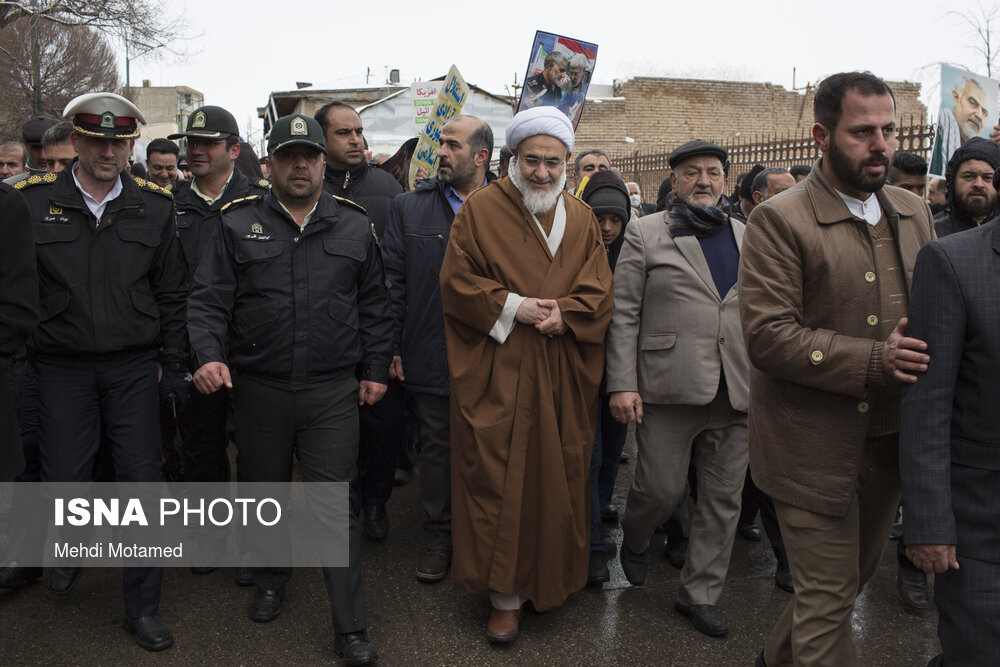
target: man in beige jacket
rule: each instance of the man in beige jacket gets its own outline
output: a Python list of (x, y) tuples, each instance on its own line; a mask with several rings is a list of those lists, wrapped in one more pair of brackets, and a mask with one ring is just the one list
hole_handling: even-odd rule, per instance
[(900, 381), (913, 381), (910, 372), (926, 369), (925, 344), (904, 337), (910, 278), (918, 249), (934, 236), (927, 203), (906, 190), (884, 185), (895, 149), (895, 105), (891, 89), (873, 74), (856, 72), (833, 75), (822, 82), (815, 93), (813, 136), (823, 154), (804, 181), (755, 209), (747, 225), (739, 277), (741, 319), (751, 365), (749, 424), (750, 465), (758, 486), (773, 498), (792, 572), (795, 594), (766, 641), (757, 665), (857, 665), (850, 620), (856, 596), (877, 569), (899, 498), (898, 446)]
[(718, 206), (726, 184), (727, 152), (718, 146), (697, 139), (678, 147), (669, 158), (674, 192), (668, 200), (667, 212), (644, 217), (628, 225), (615, 271), (615, 302), (607, 352), (607, 385), (612, 416), (622, 422), (637, 421), (637, 464), (624, 518), (621, 564), (630, 584), (644, 584), (649, 558), (649, 543), (656, 526), (668, 520), (683, 495), (689, 465), (693, 460), (698, 472), (698, 495), (675, 610), (690, 618), (696, 629), (711, 636), (727, 635), (728, 625), (715, 606), (723, 588), (736, 529), (747, 462), (746, 427), (748, 364), (740, 328), (736, 282), (744, 225)]

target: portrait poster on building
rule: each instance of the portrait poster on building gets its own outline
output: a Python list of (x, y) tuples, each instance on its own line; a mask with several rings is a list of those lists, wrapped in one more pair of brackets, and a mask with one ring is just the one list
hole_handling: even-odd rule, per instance
[(941, 64), (941, 102), (929, 169), (929, 175), (943, 178), (949, 159), (956, 149), (974, 136), (988, 138), (998, 120), (998, 81), (969, 71)]
[(536, 31), (517, 111), (521, 111), (537, 106), (555, 106), (570, 118), (575, 130), (581, 117), (587, 90), (595, 67), (598, 45), (546, 32)]
[(409, 182), (411, 190), (415, 185), (417, 173), (422, 166), (426, 172), (426, 177), (431, 178), (436, 174), (438, 163), (438, 151), (440, 135), (445, 123), (453, 116), (460, 113), (470, 92), (469, 86), (453, 64), (443, 82), (435, 82), (438, 86), (438, 94), (421, 133), (414, 153), (410, 161)]

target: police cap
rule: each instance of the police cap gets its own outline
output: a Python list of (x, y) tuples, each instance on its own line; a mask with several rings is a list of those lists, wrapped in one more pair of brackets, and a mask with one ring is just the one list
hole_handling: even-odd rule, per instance
[(326, 154), (327, 152), (323, 131), (319, 124), (315, 119), (299, 114), (293, 114), (276, 119), (269, 134), (267, 148), (268, 154), (272, 154), (288, 146), (299, 144), (308, 145)]
[(201, 106), (188, 116), (186, 127), (186, 131), (169, 135), (169, 139), (178, 139), (182, 137), (211, 139), (218, 140), (225, 139), (231, 136), (239, 137), (239, 128), (236, 120), (230, 112), (219, 106)]
[(121, 96), (111, 93), (91, 93), (76, 97), (68, 103), (62, 114), (73, 121), (74, 130), (77, 134), (90, 137), (118, 139), (133, 139), (139, 137), (138, 124), (146, 124), (144, 116), (132, 102)]
[(31, 118), (24, 123), (22, 127), (22, 132), (24, 143), (29, 144), (41, 144), (42, 137), (47, 130), (56, 124), (60, 122), (58, 119), (46, 116), (37, 116)]

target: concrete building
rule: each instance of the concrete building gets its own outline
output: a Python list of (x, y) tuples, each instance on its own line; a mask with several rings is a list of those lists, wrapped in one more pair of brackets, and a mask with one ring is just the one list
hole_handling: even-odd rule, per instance
[(188, 117), (194, 109), (204, 105), (204, 96), (201, 92), (185, 86), (169, 86), (157, 87), (151, 86), (149, 80), (142, 80), (142, 87), (131, 89), (134, 103), (144, 114), (147, 124), (140, 127), (140, 141), (146, 144), (156, 138), (165, 138), (170, 134), (184, 131)]

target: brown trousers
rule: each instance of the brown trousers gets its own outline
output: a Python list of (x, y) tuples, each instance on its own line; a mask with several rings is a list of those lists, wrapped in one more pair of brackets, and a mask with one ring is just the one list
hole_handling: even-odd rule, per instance
[(898, 463), (898, 436), (894, 434), (866, 439), (855, 489), (847, 514), (841, 517), (825, 516), (773, 500), (787, 552), (796, 592), (765, 642), (764, 655), (768, 667), (787, 665), (846, 667), (859, 664), (852, 634), (851, 616), (857, 596), (877, 570), (895, 514), (900, 494)]

